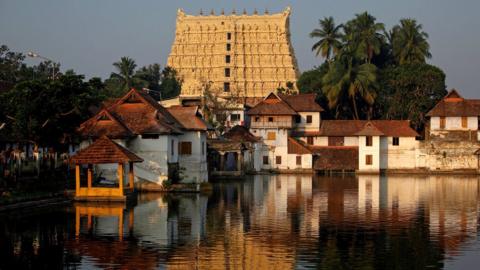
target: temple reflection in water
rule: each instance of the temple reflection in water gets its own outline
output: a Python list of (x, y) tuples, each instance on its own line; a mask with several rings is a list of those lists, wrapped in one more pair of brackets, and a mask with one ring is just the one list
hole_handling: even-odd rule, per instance
[(59, 268), (73, 266), (108, 268), (112, 267), (152, 269), (162, 268), (177, 269), (222, 269), (226, 268), (253, 269), (328, 268), (335, 266), (342, 268), (390, 268), (395, 266), (402, 268), (442, 268), (447, 257), (452, 258), (476, 247), (478, 231), (479, 183), (478, 178), (441, 176), (421, 177), (371, 176), (319, 178), (306, 175), (278, 175), (274, 176), (258, 176), (242, 181), (215, 184), (211, 195), (189, 194), (168, 195), (154, 194), (140, 194), (136, 206), (117, 205), (81, 204), (29, 213), (2, 216), (0, 222), (0, 269), (17, 267), (28, 268)]

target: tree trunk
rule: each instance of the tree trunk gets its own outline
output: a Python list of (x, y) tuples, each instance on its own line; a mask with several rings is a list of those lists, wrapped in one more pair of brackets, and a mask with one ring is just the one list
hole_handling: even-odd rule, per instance
[(357, 107), (355, 97), (354, 95), (352, 98), (352, 101), (354, 109), (354, 116), (355, 120), (358, 120), (359, 118)]

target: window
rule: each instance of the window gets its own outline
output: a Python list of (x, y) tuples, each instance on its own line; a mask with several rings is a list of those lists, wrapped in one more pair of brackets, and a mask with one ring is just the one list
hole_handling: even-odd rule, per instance
[(393, 137), (393, 142), (391, 143), (395, 146), (398, 146), (399, 144), (399, 137)]
[(224, 82), (224, 92), (230, 92), (230, 83), (228, 82)]
[(182, 155), (191, 155), (192, 153), (192, 143), (190, 142), (184, 141), (179, 143), (179, 154)]
[(231, 114), (230, 117), (230, 121), (240, 121), (240, 114)]
[(175, 145), (174, 140), (171, 140), (171, 154), (173, 157), (175, 153), (174, 148)]
[(159, 137), (159, 135), (157, 134), (144, 134), (140, 136), (143, 138), (141, 139), (158, 139)]
[(296, 156), (296, 165), (301, 165), (302, 163), (302, 157), (300, 156)]
[(263, 163), (264, 165), (268, 165), (269, 163), (269, 157), (267, 156), (263, 156)]
[(462, 117), (461, 121), (462, 127), (463, 128), (467, 128), (468, 126), (468, 122), (467, 117)]
[(267, 135), (267, 140), (275, 140), (276, 138), (276, 133), (274, 132), (268, 132)]
[(231, 40), (231, 33), (228, 32), (227, 35), (227, 40)]
[(282, 157), (280, 156), (276, 156), (276, 164), (279, 165), (282, 163)]
[(268, 122), (273, 122), (273, 119), (275, 118), (271, 117), (268, 117)]
[(226, 63), (230, 63), (231, 59), (231, 56), (230, 55), (226, 55), (225, 57), (225, 61)]
[(295, 115), (297, 116), (294, 116), (295, 123), (298, 123), (296, 124), (301, 123), (301, 116), (299, 115)]
[(445, 129), (446, 124), (446, 120), (445, 117), (440, 117), (440, 129)]
[(315, 138), (311, 137), (307, 137), (307, 144), (313, 145), (314, 143), (313, 142), (314, 140), (313, 139)]
[(226, 50), (229, 51), (231, 50), (231, 44), (227, 43), (229, 44), (226, 44)]
[(230, 68), (225, 68), (225, 77), (230, 77)]
[(371, 155), (366, 155), (365, 158), (365, 164), (368, 165), (372, 165), (373, 161), (373, 156)]
[(331, 146), (343, 146), (344, 144), (344, 137), (336, 136), (332, 136), (328, 137), (328, 145)]
[(366, 146), (372, 146), (373, 142), (372, 136), (366, 136)]
[(255, 117), (254, 120), (256, 122), (260, 122), (260, 117)]
[(312, 123), (312, 115), (307, 115), (306, 119), (306, 123)]

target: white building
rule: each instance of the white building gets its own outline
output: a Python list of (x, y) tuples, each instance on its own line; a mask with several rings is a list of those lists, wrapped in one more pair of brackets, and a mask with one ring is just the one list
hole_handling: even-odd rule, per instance
[[(81, 145), (81, 149), (98, 137), (105, 135), (115, 140), (144, 159), (144, 162), (135, 165), (136, 181), (146, 181), (161, 184), (166, 180), (185, 183), (199, 183), (208, 181), (208, 177), (206, 161), (206, 136), (207, 126), (194, 107), (166, 109), (155, 101), (145, 92), (133, 89), (117, 101), (101, 110), (93, 117), (82, 124), (79, 129), (79, 133), (84, 139)], [(105, 176), (109, 176), (112, 166), (104, 166), (98, 170)]]

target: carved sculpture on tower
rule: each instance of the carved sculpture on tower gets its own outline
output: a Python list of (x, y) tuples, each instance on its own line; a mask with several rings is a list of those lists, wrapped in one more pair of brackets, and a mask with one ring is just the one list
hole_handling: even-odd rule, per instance
[[(255, 13), (250, 15), (237, 13), (216, 15), (212, 12), (208, 15), (195, 16), (186, 14), (180, 8), (177, 14), (175, 39), (168, 60), (167, 65), (175, 69), (179, 78), (182, 82), (182, 88), (180, 98), (198, 98), (202, 96), (205, 85), (209, 85), (211, 90), (216, 91), (222, 96), (234, 95), (241, 97), (263, 97), (279, 88), (286, 88), (296, 83), (299, 73), (292, 46), (290, 41), (289, 18), (291, 11), (288, 6), (282, 13), (262, 14)], [(295, 87), (293, 91), (298, 91)]]

